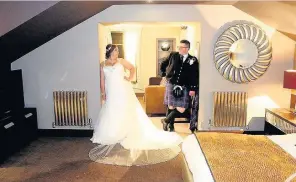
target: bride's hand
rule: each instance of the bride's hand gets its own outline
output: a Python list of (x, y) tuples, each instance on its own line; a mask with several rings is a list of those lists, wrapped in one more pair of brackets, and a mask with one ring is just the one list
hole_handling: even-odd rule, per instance
[(106, 100), (106, 94), (102, 94), (101, 96), (101, 100), (102, 104), (104, 104)]
[(124, 76), (124, 79), (130, 82), (131, 81), (129, 77)]

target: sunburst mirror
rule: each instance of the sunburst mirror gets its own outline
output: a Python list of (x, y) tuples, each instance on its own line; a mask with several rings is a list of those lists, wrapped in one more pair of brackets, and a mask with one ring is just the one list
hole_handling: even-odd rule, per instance
[(263, 30), (258, 26), (250, 22), (241, 21), (234, 23), (225, 30), (218, 38), (215, 44), (214, 51), (214, 57), (215, 65), (220, 74), (226, 79), (232, 82), (239, 83), (248, 83), (254, 81), (264, 74), (268, 68), (271, 62), (272, 58), (272, 48), (271, 43), (269, 39)]

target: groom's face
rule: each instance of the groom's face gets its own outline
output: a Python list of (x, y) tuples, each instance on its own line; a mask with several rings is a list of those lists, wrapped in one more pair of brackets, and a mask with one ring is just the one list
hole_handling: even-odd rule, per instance
[(188, 45), (184, 44), (185, 43), (180, 43), (179, 47), (178, 45), (179, 50), (179, 54), (184, 55), (188, 54), (189, 49)]

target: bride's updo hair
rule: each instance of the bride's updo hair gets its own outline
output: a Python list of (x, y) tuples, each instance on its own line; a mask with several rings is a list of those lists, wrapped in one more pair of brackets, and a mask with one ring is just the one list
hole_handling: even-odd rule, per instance
[(110, 44), (109, 43), (106, 47), (106, 49), (105, 58), (108, 59), (110, 58), (111, 54), (116, 47), (116, 45)]

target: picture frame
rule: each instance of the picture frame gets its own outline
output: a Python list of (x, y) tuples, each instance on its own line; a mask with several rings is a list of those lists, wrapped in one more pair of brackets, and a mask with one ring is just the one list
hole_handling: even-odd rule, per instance
[(156, 41), (156, 75), (157, 77), (161, 77), (161, 69), (160, 71), (162, 61), (164, 61), (170, 54), (172, 52), (176, 51), (176, 38), (157, 38)]

